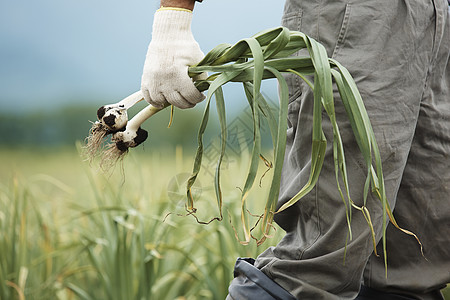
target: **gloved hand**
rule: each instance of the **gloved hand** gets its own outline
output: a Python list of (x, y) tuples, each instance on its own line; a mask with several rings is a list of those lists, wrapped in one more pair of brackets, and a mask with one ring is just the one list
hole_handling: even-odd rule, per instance
[[(188, 66), (197, 64), (204, 56), (193, 36), (191, 30), (192, 13), (188, 10), (167, 8), (162, 8), (155, 13), (153, 27), (152, 39), (149, 45), (144, 66), (141, 84), (141, 89), (146, 101), (156, 107), (162, 107), (168, 103), (180, 108), (189, 108), (202, 101), (205, 97), (194, 85), (192, 80), (188, 75)], [(207, 74), (201, 74), (194, 79), (205, 79)]]

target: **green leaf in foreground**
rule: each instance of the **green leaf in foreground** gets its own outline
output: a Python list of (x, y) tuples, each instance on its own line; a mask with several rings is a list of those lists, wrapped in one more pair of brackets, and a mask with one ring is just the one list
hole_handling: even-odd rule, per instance
[[(243, 82), (248, 102), (252, 110), (253, 124), (253, 145), (248, 173), (242, 190), (241, 203), (241, 219), (244, 238), (241, 243), (247, 244), (252, 237), (260, 245), (270, 234), (274, 215), (298, 202), (315, 187), (323, 165), (327, 143), (322, 127), (322, 110), (326, 111), (333, 128), (333, 151), (337, 191), (342, 199), (346, 213), (350, 240), (352, 236), (350, 225), (353, 207), (364, 215), (372, 234), (375, 252), (376, 240), (370, 213), (366, 206), (369, 188), (378, 199), (383, 209), (383, 248), (386, 267), (387, 267), (386, 242), (386, 233), (387, 217), (400, 230), (415, 237), (420, 244), (419, 239), (412, 233), (399, 227), (393, 216), (386, 197), (381, 159), (373, 130), (362, 99), (355, 83), (348, 70), (337, 61), (327, 57), (326, 49), (320, 43), (300, 32), (290, 31), (282, 26), (260, 32), (251, 38), (244, 39), (232, 46), (223, 44), (210, 51), (198, 65), (189, 68), (190, 77), (203, 72), (213, 72), (207, 80), (195, 82), (200, 91), (208, 90), (208, 95), (205, 113), (199, 132), (199, 145), (191, 179), (188, 185), (188, 201), (186, 205), (189, 212), (195, 214), (194, 201), (189, 191), (200, 170), (203, 149), (202, 139), (206, 126), (211, 98), (221, 86), (229, 82)], [(277, 210), (276, 206), (280, 185), (280, 180), (286, 142), (286, 131), (288, 96), (288, 87), (282, 74), (292, 73), (306, 82), (313, 91), (314, 99), (312, 139), (311, 144), (312, 150), (310, 176), (306, 184), (296, 195)], [(259, 128), (260, 118), (265, 118), (269, 124), (273, 145), (274, 157), (272, 182), (263, 213), (260, 217), (263, 235), (259, 237), (253, 235), (249, 222), (246, 202), (255, 180), (259, 162), (261, 137)], [(350, 197), (350, 189), (347, 173), (344, 149), (334, 110), (333, 82), (337, 87), (356, 141), (366, 163), (367, 173), (362, 202), (364, 206), (357, 206)], [(278, 119), (267, 113), (266, 103), (260, 92), (261, 80), (275, 78), (280, 86)], [(216, 98), (218, 102), (217, 106), (221, 127), (222, 147), (226, 142), (225, 108), (221, 91)], [(221, 219), (222, 213), (222, 202), (219, 176), (222, 153), (217, 165), (215, 182)], [(302, 57), (291, 57), (290, 55), (302, 49), (306, 49), (309, 55)], [(314, 83), (307, 80), (308, 75), (313, 75)]]

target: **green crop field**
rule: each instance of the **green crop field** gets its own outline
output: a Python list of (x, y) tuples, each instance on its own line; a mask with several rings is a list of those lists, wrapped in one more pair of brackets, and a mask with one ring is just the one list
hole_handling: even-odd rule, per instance
[[(260, 248), (253, 243), (244, 247), (236, 238), (233, 225), (239, 226), (240, 205), (232, 202), (238, 200), (246, 163), (230, 158), (223, 173), (224, 205), (224, 218), (222, 222), (215, 221), (208, 225), (199, 225), (192, 216), (178, 216), (184, 213), (184, 199), (183, 183), (192, 166), (192, 155), (182, 154), (182, 147), (161, 151), (133, 151), (113, 170), (102, 172), (95, 163), (91, 165), (84, 161), (74, 149), (51, 150), (47, 149), (30, 150), (18, 149), (0, 151), (0, 239), (0, 299), (224, 299), (227, 293), (228, 283), (232, 279), (234, 263), (237, 257), (254, 257), (268, 246), (277, 242), (282, 234), (281, 229)], [(214, 195), (213, 180), (206, 165), (204, 172), (194, 187), (194, 195), (200, 199), (197, 205), (199, 218), (205, 221), (218, 214)], [(262, 177), (260, 193), (264, 193), (266, 188)]]
[[(192, 154), (183, 152), (182, 148), (149, 151), (144, 148), (128, 154), (123, 163), (106, 173), (101, 171), (95, 163), (90, 165), (82, 159), (75, 149), (18, 149), (0, 150), (0, 277), (0, 299), (177, 299), (225, 299), (236, 257), (255, 257), (267, 247), (276, 243), (284, 233), (280, 230), (260, 248), (254, 242), (247, 246), (241, 245), (235, 236), (234, 226), (239, 227), (239, 189), (245, 176), (247, 155), (231, 157), (223, 165), (224, 218), (222, 222), (215, 221), (208, 225), (200, 225), (190, 216), (178, 216), (184, 213), (184, 182), (192, 167)], [(194, 195), (200, 199), (197, 204), (199, 218), (206, 221), (219, 213), (214, 196), (213, 177), (208, 172), (212, 167), (206, 166), (194, 189)], [(267, 180), (260, 171), (261, 184), (251, 197), (267, 192)]]

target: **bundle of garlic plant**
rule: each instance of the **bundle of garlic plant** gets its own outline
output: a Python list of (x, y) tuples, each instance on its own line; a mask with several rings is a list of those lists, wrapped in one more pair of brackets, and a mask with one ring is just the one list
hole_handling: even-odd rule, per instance
[[(225, 101), (221, 87), (229, 82), (241, 82), (252, 113), (253, 121), (253, 142), (247, 175), (241, 193), (241, 220), (244, 237), (240, 243), (248, 243), (253, 237), (259, 245), (269, 236), (275, 214), (286, 209), (298, 201), (313, 189), (320, 175), (327, 143), (322, 127), (322, 108), (327, 114), (333, 127), (333, 146), (337, 189), (342, 199), (346, 212), (350, 240), (352, 207), (362, 213), (371, 229), (375, 253), (376, 240), (370, 214), (365, 205), (357, 206), (350, 197), (343, 144), (336, 119), (334, 105), (333, 82), (337, 87), (357, 143), (366, 163), (367, 171), (363, 203), (365, 203), (370, 190), (379, 199), (383, 208), (383, 250), (386, 251), (386, 240), (385, 231), (387, 218), (400, 230), (415, 237), (420, 242), (414, 234), (399, 227), (394, 218), (386, 196), (380, 155), (370, 121), (355, 83), (347, 69), (334, 59), (328, 58), (325, 48), (320, 43), (300, 32), (290, 31), (282, 26), (260, 32), (252, 37), (243, 39), (235, 44), (220, 44), (208, 53), (200, 63), (189, 68), (189, 75), (193, 77), (204, 72), (211, 74), (207, 79), (195, 82), (199, 91), (207, 91), (206, 104), (198, 134), (198, 144), (192, 174), (187, 183), (187, 199), (186, 210), (195, 217), (196, 209), (191, 189), (201, 169), (203, 152), (203, 137), (208, 123), (211, 101), (214, 95), (220, 124), (221, 152), (217, 163), (214, 182), (219, 216), (213, 219), (222, 220), (222, 195), (220, 181), (221, 163), (226, 151), (227, 129)], [(280, 180), (286, 145), (286, 128), (288, 104), (288, 88), (283, 75), (287, 73), (294, 74), (306, 82), (313, 91), (314, 100), (311, 167), (309, 181), (295, 196), (276, 211), (276, 207), (280, 186)], [(104, 106), (98, 112), (99, 119), (94, 125), (87, 145), (91, 155), (97, 153), (100, 141), (111, 133), (113, 142), (105, 152), (108, 157), (116, 159), (145, 140), (148, 134), (139, 127), (145, 120), (159, 110), (149, 105), (127, 123), (126, 109), (142, 99), (142, 95), (138, 92), (116, 104)], [(261, 117), (266, 119), (270, 129), (273, 146), (273, 175), (263, 214), (259, 217), (263, 235), (259, 237), (254, 237), (246, 205), (248, 194), (254, 185), (258, 169), (261, 149), (261, 138), (260, 125)], [(267, 102), (260, 91), (262, 80), (276, 78), (279, 86), (279, 101), (278, 116), (274, 115)], [(303, 48), (310, 54), (303, 57), (291, 55)]]

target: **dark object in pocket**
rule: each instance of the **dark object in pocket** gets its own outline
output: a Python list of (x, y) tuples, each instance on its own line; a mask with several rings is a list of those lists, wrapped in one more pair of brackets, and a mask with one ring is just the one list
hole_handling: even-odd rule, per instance
[(277, 284), (266, 275), (254, 266), (255, 259), (251, 258), (238, 258), (235, 265), (234, 272), (234, 278), (229, 287), (229, 294), (227, 300), (257, 299), (260, 300), (293, 300), (297, 299)]

